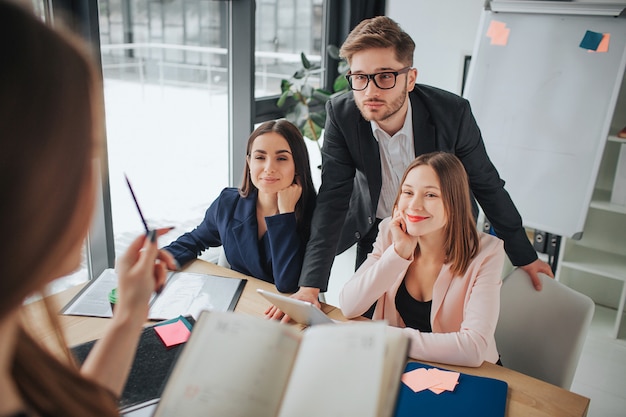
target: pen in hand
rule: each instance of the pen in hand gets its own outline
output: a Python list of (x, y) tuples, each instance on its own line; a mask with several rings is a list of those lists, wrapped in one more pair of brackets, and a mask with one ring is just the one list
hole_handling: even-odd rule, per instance
[[(126, 174), (124, 174), (125, 179), (138, 212), (145, 229), (147, 238), (148, 236), (153, 243), (156, 239), (157, 230), (150, 231), (137, 200), (135, 194), (128, 178)], [(162, 291), (164, 286), (162, 284), (156, 291), (159, 295)]]
[[(173, 229), (175, 227), (170, 227), (163, 229), (156, 229), (151, 231), (148, 226), (144, 216), (139, 205), (135, 194), (128, 178), (126, 174), (124, 174), (125, 179), (138, 212), (142, 222), (146, 231), (146, 235), (152, 242), (156, 242), (156, 237), (160, 234)], [(156, 291), (157, 294), (159, 294), (163, 291), (165, 284), (162, 284)]]
[(150, 231), (146, 221), (143, 215), (139, 205), (132, 187), (128, 178), (125, 173), (124, 175), (125, 179), (137, 209), (144, 227), (145, 227), (146, 235), (149, 235)]

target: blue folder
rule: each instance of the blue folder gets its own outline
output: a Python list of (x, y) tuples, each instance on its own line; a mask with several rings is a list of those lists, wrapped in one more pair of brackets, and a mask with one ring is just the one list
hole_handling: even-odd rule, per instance
[[(445, 391), (440, 394), (436, 394), (427, 389), (416, 393), (402, 382), (401, 385), (396, 408), (395, 417), (413, 417), (417, 416), (444, 417), (460, 416), (467, 417), (504, 417), (505, 415), (508, 386), (506, 382), (496, 379), (469, 375), (461, 373), (457, 385), (453, 391)], [(405, 368), (405, 372), (411, 371), (418, 368), (432, 368), (434, 367), (416, 362), (409, 362)]]

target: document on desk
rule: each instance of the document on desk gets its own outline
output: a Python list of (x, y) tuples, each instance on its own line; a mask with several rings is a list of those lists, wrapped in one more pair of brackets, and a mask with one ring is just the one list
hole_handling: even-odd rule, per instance
[(399, 332), (390, 332), (385, 322), (357, 322), (319, 325), (302, 330), (294, 326), (236, 313), (203, 312), (195, 325), (192, 333), (167, 382), (154, 417), (178, 415), (189, 417), (213, 415), (222, 417), (237, 416), (273, 417), (334, 415), (339, 416), (353, 415), (376, 417), (392, 416), (400, 383), (400, 376), (406, 362), (409, 339)]
[[(163, 290), (160, 294), (154, 294), (150, 301), (149, 320), (163, 320), (181, 316), (191, 316), (197, 319), (202, 310), (225, 311), (233, 311), (240, 297), (247, 280), (246, 279), (223, 277), (214, 275), (183, 272), (170, 272)], [(100, 317), (112, 317), (112, 310), (108, 297), (109, 292), (117, 286), (117, 276), (114, 269), (106, 269), (99, 277), (91, 281), (61, 310), (61, 314)]]

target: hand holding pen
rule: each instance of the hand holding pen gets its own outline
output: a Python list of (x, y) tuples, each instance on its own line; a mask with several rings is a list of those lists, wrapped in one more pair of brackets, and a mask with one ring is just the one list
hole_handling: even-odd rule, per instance
[[(169, 232), (172, 228), (163, 228), (150, 230), (137, 201), (135, 194), (127, 177), (126, 181), (147, 234), (134, 239), (124, 255), (119, 260), (116, 266), (120, 278), (118, 291), (119, 295), (118, 305), (126, 301), (129, 305), (139, 304), (147, 307), (148, 301), (153, 291), (160, 292), (165, 284), (168, 269), (177, 270), (177, 265), (173, 257), (168, 252), (159, 250), (157, 244), (157, 237)], [(123, 298), (126, 293), (126, 299)]]

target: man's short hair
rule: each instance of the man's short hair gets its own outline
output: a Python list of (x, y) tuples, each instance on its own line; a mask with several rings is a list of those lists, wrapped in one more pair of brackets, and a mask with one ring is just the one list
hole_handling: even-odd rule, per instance
[(415, 44), (411, 37), (393, 20), (385, 16), (380, 16), (364, 20), (357, 25), (350, 33), (343, 44), (340, 50), (340, 56), (346, 59), (350, 66), (352, 57), (357, 52), (374, 48), (394, 48), (397, 60), (407, 66), (413, 66), (413, 56), (415, 48)]

